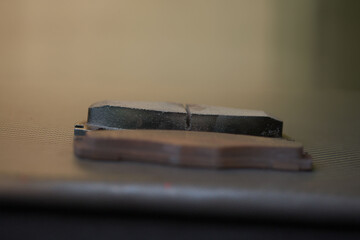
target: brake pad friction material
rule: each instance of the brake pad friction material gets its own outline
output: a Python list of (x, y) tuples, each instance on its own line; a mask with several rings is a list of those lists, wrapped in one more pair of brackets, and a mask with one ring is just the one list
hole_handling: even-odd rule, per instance
[(107, 131), (92, 131), (84, 136), (79, 136), (75, 137), (74, 146), (75, 153), (78, 157), (82, 157), (103, 160), (124, 160), (150, 162), (182, 166), (220, 168), (265, 168), (287, 170), (311, 170), (312, 165), (312, 161), (310, 156), (303, 152), (303, 148), (301, 144), (296, 142), (282, 139), (219, 133), (182, 131), (160, 130), (111, 130)]
[(282, 122), (269, 116), (264, 111), (249, 110), (201, 105), (189, 104), (185, 105), (177, 103), (159, 102), (138, 102), (116, 101), (103, 101), (89, 106), (87, 126), (92, 129), (145, 129), (168, 130), (183, 130), (241, 134), (270, 137), (282, 137)]
[(264, 111), (251, 110), (247, 110), (232, 108), (202, 105), (188, 104), (187, 106), (187, 110), (190, 115), (190, 130), (193, 131), (217, 132), (226, 133), (241, 134), (270, 137), (282, 137), (282, 123), (283, 122), (269, 116)]
[(187, 126), (187, 113), (184, 106), (178, 103), (162, 102), (138, 102), (116, 101), (104, 101), (93, 104), (89, 107), (88, 114), (88, 125), (93, 128), (112, 129), (156, 129), (179, 130), (185, 130)]

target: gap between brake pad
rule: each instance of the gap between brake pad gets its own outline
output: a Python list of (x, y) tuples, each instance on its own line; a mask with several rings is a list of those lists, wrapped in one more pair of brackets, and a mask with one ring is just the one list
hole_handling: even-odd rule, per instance
[(276, 119), (268, 115), (264, 111), (251, 110), (192, 104), (184, 104), (165, 102), (141, 102), (119, 101), (103, 101), (91, 105), (88, 110), (88, 115), (87, 128), (92, 129), (147, 129), (170, 130), (179, 130), (198, 131), (228, 133), (270, 137), (282, 137), (282, 121)]

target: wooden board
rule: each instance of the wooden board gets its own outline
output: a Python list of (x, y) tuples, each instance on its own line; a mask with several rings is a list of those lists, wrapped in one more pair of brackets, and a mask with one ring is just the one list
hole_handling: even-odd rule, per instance
[(178, 131), (174, 130), (104, 130), (102, 131), (89, 131), (83, 136), (76, 136), (74, 139), (74, 149), (75, 153), (78, 157), (109, 160), (130, 160), (196, 167), (229, 168), (265, 168), (289, 170), (311, 170), (312, 164), (312, 160), (307, 154), (303, 153), (303, 148), (301, 144), (296, 142), (283, 139), (219, 133), (203, 132)]

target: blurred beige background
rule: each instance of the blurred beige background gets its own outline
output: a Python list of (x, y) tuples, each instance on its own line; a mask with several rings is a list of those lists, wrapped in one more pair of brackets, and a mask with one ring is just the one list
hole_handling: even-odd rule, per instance
[(161, 0), (97, 0), (71, 0), (61, 1), (39, 0), (1, 0), (0, 8), (0, 87), (6, 85), (1, 91), (14, 91), (10, 98), (2, 92), (1, 103), (5, 107), (9, 101), (23, 103), (17, 95), (31, 99), (33, 106), (57, 103), (53, 98), (63, 98), (65, 104), (67, 98), (77, 99), (76, 105), (86, 106), (97, 100), (113, 99), (190, 102), (260, 109), (267, 98), (280, 97), (288, 91), (300, 91), (341, 88), (351, 90), (360, 89), (359, 72), (359, 1), (309, 0), (196, 0), (181, 1)]
[(356, 106), (360, 101), (360, 33), (360, 1), (354, 0), (153, 0), (87, 0), (0, 0), (0, 151), (5, 169), (2, 173), (32, 172), (46, 175), (73, 176), (71, 171), (78, 171), (77, 161), (68, 161), (73, 158), (72, 150), (73, 128), (75, 123), (86, 119), (88, 106), (94, 102), (107, 99), (153, 101), (170, 101), (186, 103), (195, 103), (263, 110), (284, 121), (284, 133), (308, 146), (315, 145), (347, 144), (358, 150), (360, 112)]

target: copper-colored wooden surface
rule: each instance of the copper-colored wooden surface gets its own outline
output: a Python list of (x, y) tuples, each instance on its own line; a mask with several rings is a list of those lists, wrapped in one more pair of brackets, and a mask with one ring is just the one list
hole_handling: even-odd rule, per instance
[(290, 170), (310, 170), (312, 162), (310, 157), (303, 153), (303, 148), (301, 144), (296, 142), (286, 140), (252, 136), (202, 132), (175, 131), (167, 130), (111, 130), (107, 131), (95, 131), (89, 132), (84, 136), (75, 137), (74, 146), (76, 155), (80, 157), (99, 159), (120, 160), (131, 160), (151, 162), (185, 166), (225, 168), (266, 168)]

